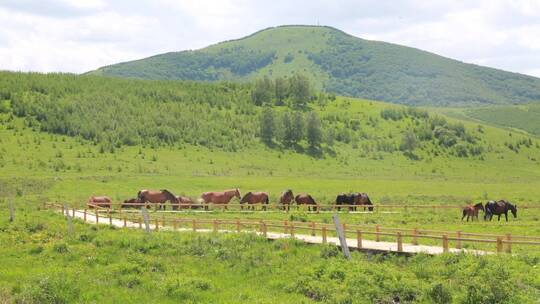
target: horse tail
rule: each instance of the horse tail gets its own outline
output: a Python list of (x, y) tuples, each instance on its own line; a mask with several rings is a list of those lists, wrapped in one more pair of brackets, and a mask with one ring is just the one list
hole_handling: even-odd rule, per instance
[(269, 204), (269, 195), (267, 194), (266, 193), (264, 203), (267, 204)]

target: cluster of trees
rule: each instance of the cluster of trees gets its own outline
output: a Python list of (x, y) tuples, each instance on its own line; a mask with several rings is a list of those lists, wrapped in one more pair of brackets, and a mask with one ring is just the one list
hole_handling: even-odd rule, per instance
[(298, 111), (293, 111), (287, 110), (282, 112), (278, 112), (269, 107), (265, 107), (260, 115), (260, 136), (262, 141), (269, 146), (273, 146), (276, 142), (285, 147), (289, 147), (295, 145), (299, 145), (304, 139), (311, 149), (319, 149), (321, 146), (323, 135), (322, 125), (317, 113), (312, 111), (305, 113)]
[(25, 119), (28, 126), (37, 130), (73, 136), (78, 136), (104, 146), (107, 151), (123, 145), (142, 145), (151, 146), (191, 144), (219, 148), (230, 151), (238, 150), (254, 141), (257, 134), (257, 109), (250, 100), (250, 85), (226, 83), (219, 84), (184, 82), (128, 80), (89, 76), (80, 76), (56, 74), (35, 74), (0, 72), (0, 90), (2, 97), (12, 113)]
[(309, 80), (305, 75), (297, 74), (288, 78), (279, 77), (272, 79), (265, 77), (256, 81), (252, 90), (251, 97), (254, 104), (259, 106), (266, 105), (273, 105), (280, 106), (287, 105), (295, 109), (303, 109), (314, 97), (314, 95)]
[(227, 78), (227, 72), (237, 76), (244, 76), (269, 64), (275, 59), (275, 51), (257, 51), (243, 47), (234, 47), (230, 48), (222, 48), (215, 52), (209, 51), (187, 51), (168, 53), (141, 60), (122, 63), (102, 68), (100, 72), (106, 75), (115, 76), (132, 77), (152, 79), (174, 79), (206, 81), (214, 81)]
[(478, 138), (465, 128), (462, 123), (450, 123), (445, 118), (438, 116), (430, 116), (426, 111), (415, 108), (396, 108), (383, 109), (380, 113), (381, 117), (386, 120), (398, 121), (409, 118), (415, 121), (415, 127), (404, 134), (399, 148), (407, 155), (414, 158), (413, 151), (421, 146), (421, 142), (431, 142), (443, 149), (449, 149), (455, 155), (459, 157), (478, 156), (484, 152), (484, 148), (477, 144)]

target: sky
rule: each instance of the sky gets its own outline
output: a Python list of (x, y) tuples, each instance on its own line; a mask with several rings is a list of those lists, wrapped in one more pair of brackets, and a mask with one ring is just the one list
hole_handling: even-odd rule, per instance
[(0, 70), (82, 73), (105, 65), (142, 58), (165, 52), (200, 48), (225, 40), (240, 38), (267, 27), (289, 24), (307, 24), (332, 26), (358, 37), (389, 42), (418, 48), (458, 60), (540, 77), (540, 0), (402, 0), (355, 0), (295, 0), (250, 1), (246, 0), (190, 0), (0, 0)]

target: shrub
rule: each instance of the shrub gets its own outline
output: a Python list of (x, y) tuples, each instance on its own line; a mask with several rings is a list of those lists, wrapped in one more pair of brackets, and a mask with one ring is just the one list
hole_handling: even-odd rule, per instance
[(439, 283), (437, 283), (430, 288), (428, 292), (429, 297), (433, 303), (438, 304), (442, 304), (451, 303), (452, 301), (452, 296), (449, 290), (446, 289), (443, 284)]
[(57, 304), (68, 303), (72, 303), (77, 301), (79, 297), (80, 291), (78, 287), (74, 286), (72, 282), (76, 282), (76, 280), (70, 280), (63, 275), (59, 275), (52, 277), (48, 276), (40, 278), (24, 286), (20, 294), (16, 296), (16, 303), (32, 303), (41, 304), (52, 303)]

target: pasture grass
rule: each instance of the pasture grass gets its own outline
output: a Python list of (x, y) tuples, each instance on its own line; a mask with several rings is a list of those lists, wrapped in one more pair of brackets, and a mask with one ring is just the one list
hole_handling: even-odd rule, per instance
[(76, 302), (123, 303), (157, 302), (164, 303), (236, 303), (240, 302), (261, 303), (367, 303), (390, 303), (395, 296), (405, 303), (534, 303), (540, 295), (539, 255), (525, 254), (509, 259), (498, 256), (444, 255), (434, 257), (420, 254), (410, 257), (392, 255), (371, 255), (355, 252), (351, 261), (344, 260), (337, 248), (320, 245), (308, 245), (292, 240), (282, 240), (271, 242), (252, 234), (204, 234), (163, 232), (146, 235), (141, 231), (112, 228), (105, 225), (89, 226), (75, 220), (73, 234), (67, 234), (66, 220), (59, 214), (37, 208), (37, 201), (33, 204), (17, 204), (15, 223), (7, 223), (7, 207), (2, 203), (0, 210), (0, 255), (4, 261), (0, 272), (0, 291), (3, 301), (23, 303), (72, 303)]

